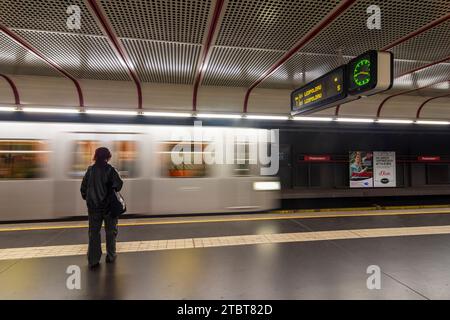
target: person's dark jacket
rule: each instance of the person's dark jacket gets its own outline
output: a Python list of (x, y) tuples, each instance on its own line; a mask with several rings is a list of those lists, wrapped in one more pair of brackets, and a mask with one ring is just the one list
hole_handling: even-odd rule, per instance
[(84, 176), (80, 189), (82, 197), (85, 200), (90, 211), (103, 211), (109, 209), (109, 197), (113, 190), (120, 191), (122, 187), (123, 182), (115, 168), (108, 164), (100, 165), (102, 164), (94, 164), (88, 168)]

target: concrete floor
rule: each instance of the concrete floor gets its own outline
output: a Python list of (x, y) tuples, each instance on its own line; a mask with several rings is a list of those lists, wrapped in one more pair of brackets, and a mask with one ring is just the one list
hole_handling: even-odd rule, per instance
[[(333, 240), (250, 245), (124, 253), (120, 254), (115, 264), (103, 264), (95, 271), (88, 270), (85, 256), (55, 257), (0, 261), (0, 299), (450, 299), (450, 234), (434, 235), (406, 236), (343, 240)], [(118, 241), (126, 241), (257, 234), (381, 228), (450, 225), (450, 214), (425, 214), (419, 215), (353, 217), (227, 222), (152, 225), (121, 227)], [(70, 229), (0, 232), (0, 247), (4, 248), (76, 244), (86, 243), (87, 232), (85, 228)], [(81, 269), (81, 290), (69, 290), (66, 286), (66, 268), (71, 265), (78, 265)], [(381, 289), (369, 290), (365, 284), (370, 275), (366, 273), (368, 265), (378, 265), (381, 269)]]

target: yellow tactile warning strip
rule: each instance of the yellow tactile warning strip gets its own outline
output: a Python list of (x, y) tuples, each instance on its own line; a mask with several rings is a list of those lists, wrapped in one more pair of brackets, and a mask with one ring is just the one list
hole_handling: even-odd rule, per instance
[[(294, 219), (328, 218), (351, 217), (376, 216), (410, 215), (429, 214), (450, 214), (450, 206), (431, 206), (419, 209), (399, 210), (384, 210), (352, 211), (348, 212), (342, 211), (326, 211), (319, 213), (310, 210), (300, 211), (282, 211), (275, 213), (236, 215), (235, 214), (226, 216), (183, 217), (151, 218), (144, 218), (125, 220), (120, 220), (119, 225), (123, 227), (153, 225), (176, 224), (203, 223), (234, 222)], [(49, 223), (28, 223), (8, 225), (7, 224), (0, 227), (0, 232), (24, 231), (43, 230), (65, 229), (88, 228), (87, 222), (51, 222)]]
[[(419, 227), (386, 228), (345, 230), (310, 232), (267, 234), (248, 235), (213, 237), (178, 239), (139, 241), (121, 242), (117, 243), (117, 252), (121, 253), (130, 252), (138, 252), (177, 249), (184, 249), (233, 246), (263, 244), (333, 240), (354, 239), (371, 238), (428, 235), (450, 234), (450, 225), (443, 226)], [(7, 260), (82, 255), (86, 254), (87, 250), (87, 245), (81, 244), (79, 245), (67, 245), (38, 247), (16, 248), (0, 249), (0, 260)]]

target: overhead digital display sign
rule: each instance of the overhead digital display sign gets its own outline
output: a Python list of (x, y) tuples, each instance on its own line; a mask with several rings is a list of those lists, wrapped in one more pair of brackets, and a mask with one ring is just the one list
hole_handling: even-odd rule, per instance
[(292, 92), (291, 97), (291, 103), (292, 111), (297, 112), (304, 112), (313, 110), (315, 111), (319, 110), (324, 106), (328, 106), (334, 102), (343, 99), (347, 96), (347, 92), (345, 84), (345, 65), (338, 68), (311, 82), (304, 86)]
[(392, 87), (393, 81), (393, 54), (390, 52), (381, 52), (373, 50), (365, 53), (353, 59), (346, 65), (341, 66), (317, 79), (314, 80), (300, 88), (295, 90), (291, 94), (291, 115), (304, 114), (314, 112), (358, 99), (363, 96), (367, 96), (388, 90)]

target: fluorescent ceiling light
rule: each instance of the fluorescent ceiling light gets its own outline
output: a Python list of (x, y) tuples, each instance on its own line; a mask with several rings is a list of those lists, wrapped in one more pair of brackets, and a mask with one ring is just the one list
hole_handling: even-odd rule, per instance
[(366, 118), (336, 118), (336, 121), (341, 122), (359, 123), (370, 123), (374, 122), (374, 119)]
[(149, 112), (145, 112), (142, 114), (146, 116), (161, 117), (191, 117), (192, 115), (191, 113), (173, 112), (159, 112), (147, 111)]
[(301, 116), (297, 116), (293, 118), (293, 120), (300, 121), (323, 121), (328, 122), (333, 120), (333, 118), (329, 117), (311, 117)]
[(0, 107), (0, 112), (7, 112), (16, 111), (16, 108), (14, 107)]
[(280, 182), (278, 181), (260, 181), (258, 182), (254, 182), (253, 185), (253, 189), (256, 191), (269, 191), (280, 190)]
[(231, 119), (238, 119), (242, 118), (242, 116), (238, 114), (217, 114), (203, 113), (199, 113), (197, 116), (197, 117), (202, 118), (214, 118)]
[(259, 120), (287, 120), (290, 118), (287, 116), (263, 115), (246, 115), (245, 117), (246, 119)]
[(426, 120), (419, 120), (415, 121), (416, 124), (433, 125), (449, 125), (450, 123), (449, 121), (442, 121)]
[(379, 123), (383, 123), (400, 124), (410, 124), (414, 122), (413, 120), (401, 119), (378, 119), (377, 122)]
[(86, 110), (85, 113), (90, 114), (109, 115), (136, 115), (138, 114), (137, 111), (131, 111), (113, 110)]
[(68, 108), (37, 108), (25, 107), (21, 109), (25, 112), (44, 113), (69, 113), (73, 114), (75, 113), (79, 113), (79, 111), (78, 109)]

